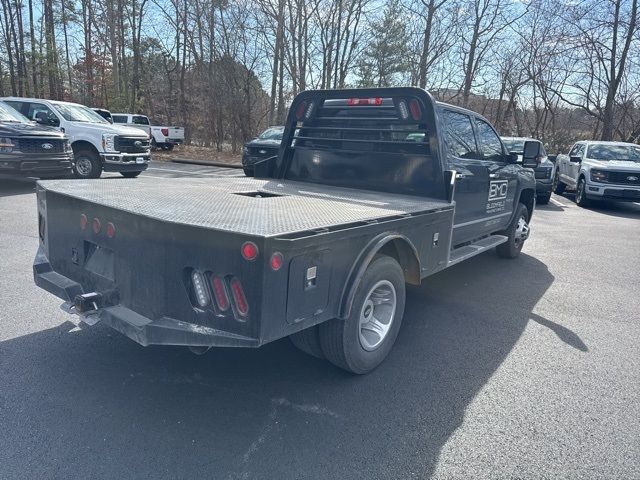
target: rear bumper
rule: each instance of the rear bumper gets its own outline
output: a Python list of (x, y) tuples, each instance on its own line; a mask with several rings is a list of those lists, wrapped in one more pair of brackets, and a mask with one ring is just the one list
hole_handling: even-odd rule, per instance
[(536, 183), (536, 193), (539, 195), (544, 194), (551, 193), (552, 189), (552, 180), (550, 179), (546, 179), (542, 180), (537, 178)]
[[(150, 319), (120, 304), (103, 307), (80, 315), (81, 320), (92, 325), (100, 321), (128, 337), (142, 346), (157, 345), (199, 346), (208, 347), (256, 347), (260, 345), (258, 339), (244, 336), (212, 328), (181, 321), (173, 318), (163, 317), (156, 319)], [(36, 256), (33, 267), (35, 284), (63, 300), (62, 308), (69, 313), (75, 313), (74, 302), (76, 296), (85, 293), (81, 285), (52, 270), (51, 266), (41, 246)]]

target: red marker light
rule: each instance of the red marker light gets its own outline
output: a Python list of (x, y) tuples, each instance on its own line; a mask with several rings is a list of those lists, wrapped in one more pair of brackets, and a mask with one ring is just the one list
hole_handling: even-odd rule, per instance
[(258, 247), (254, 243), (250, 242), (245, 242), (242, 246), (241, 251), (243, 258), (249, 261), (252, 261), (256, 259), (258, 255)]
[(409, 109), (411, 113), (412, 118), (415, 120), (420, 120), (422, 116), (422, 112), (419, 103), (416, 99), (412, 99), (409, 104)]
[(295, 114), (296, 116), (297, 121), (298, 120), (302, 119), (305, 113), (307, 107), (307, 103), (303, 101), (304, 102), (299, 103)]
[(373, 98), (351, 98), (347, 100), (347, 105), (352, 106), (367, 106), (365, 105), (374, 106), (378, 106), (382, 104), (384, 100), (380, 97)]
[(85, 214), (81, 214), (80, 219), (80, 226), (82, 230), (85, 230), (88, 222), (88, 219), (86, 215)]
[(169, 129), (167, 128), (162, 128), (161, 131), (162, 135), (166, 137), (170, 136), (169, 135)]
[(93, 220), (92, 227), (94, 233), (96, 234), (100, 233), (101, 227), (101, 223), (99, 219), (98, 218), (94, 218)]
[(106, 233), (109, 238), (114, 238), (116, 231), (115, 227), (113, 223), (109, 222), (106, 227)]
[(270, 261), (270, 265), (272, 269), (272, 270), (277, 271), (282, 267), (283, 263), (283, 256), (280, 252), (275, 252), (271, 257)]
[(233, 278), (230, 283), (233, 297), (236, 308), (239, 314), (243, 317), (247, 315), (249, 307), (243, 290), (240, 282), (237, 278)]

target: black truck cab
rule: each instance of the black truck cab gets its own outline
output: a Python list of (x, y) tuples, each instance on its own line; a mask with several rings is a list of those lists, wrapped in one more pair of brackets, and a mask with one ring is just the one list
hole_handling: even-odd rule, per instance
[[(292, 104), (279, 156), (264, 161), (256, 170), (256, 176), (279, 178), (350, 188), (445, 199), (451, 193), (449, 173), (454, 175), (456, 205), (451, 245), (455, 248), (504, 229), (509, 225), (519, 204), (525, 205), (530, 220), (535, 206), (535, 180), (531, 169), (538, 164), (529, 156), (527, 165), (518, 162), (518, 158), (508, 152), (494, 128), (483, 116), (466, 109), (435, 101), (429, 93), (417, 88), (395, 88), (391, 89), (365, 89), (337, 91), (313, 91), (300, 94)], [(529, 149), (538, 147), (530, 143)]]
[(7, 104), (0, 102), (0, 176), (7, 178), (20, 178), (29, 177), (38, 178), (61, 177), (68, 176), (72, 174), (73, 160), (72, 151), (68, 140), (64, 134), (52, 128), (36, 125), (20, 114)]
[(426, 91), (414, 88), (303, 91), (291, 105), (278, 155), (255, 164), (255, 178), (183, 179), (141, 179), (134, 189), (96, 180), (73, 182), (40, 182), (38, 192), (40, 246), (34, 264), (35, 283), (64, 300), (64, 308), (90, 324), (101, 321), (141, 344), (184, 345), (199, 353), (213, 346), (256, 347), (287, 336), (303, 351), (321, 357), (350, 372), (365, 373), (380, 365), (394, 344), (404, 313), (405, 283), (419, 284), (423, 278), (496, 246), (500, 257), (517, 258), (527, 238), (534, 205), (535, 180), (530, 169), (539, 153), (535, 143), (525, 144), (522, 166), (507, 152), (488, 121), (473, 112), (435, 102)]

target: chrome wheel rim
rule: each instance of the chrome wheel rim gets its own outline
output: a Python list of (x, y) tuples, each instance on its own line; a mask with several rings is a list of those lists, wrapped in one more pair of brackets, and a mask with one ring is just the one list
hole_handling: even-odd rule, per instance
[(397, 296), (395, 288), (392, 283), (387, 280), (380, 280), (370, 289), (360, 312), (359, 327), (359, 340), (363, 349), (367, 351), (372, 351), (376, 349), (383, 343), (391, 328), (394, 319), (397, 306)]
[(530, 231), (526, 218), (523, 216), (521, 216), (518, 221), (514, 237), (514, 243), (517, 248), (521, 248), (525, 240), (528, 238)]
[(88, 176), (92, 170), (92, 166), (91, 161), (87, 158), (81, 157), (80, 159), (76, 160), (76, 170), (80, 175), (84, 176)]

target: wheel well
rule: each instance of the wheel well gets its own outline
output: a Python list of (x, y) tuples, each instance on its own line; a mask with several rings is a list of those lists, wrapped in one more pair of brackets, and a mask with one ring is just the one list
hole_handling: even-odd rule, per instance
[(386, 236), (382, 235), (373, 240), (358, 259), (352, 268), (342, 294), (339, 318), (345, 318), (349, 315), (355, 294), (361, 278), (364, 272), (376, 256), (381, 254), (389, 256), (395, 259), (400, 265), (403, 270), (406, 283), (415, 285), (419, 285), (421, 280), (420, 271), (420, 263), (417, 252), (409, 241), (404, 237), (396, 234)]
[(72, 144), (72, 148), (75, 155), (77, 153), (80, 151), (88, 150), (98, 155), (99, 153), (95, 146), (91, 143), (87, 141), (82, 140), (78, 140)]
[(399, 238), (395, 238), (382, 246), (378, 253), (395, 258), (403, 269), (406, 283), (416, 285), (420, 285), (420, 265), (415, 252), (406, 240)]
[(534, 207), (535, 190), (531, 189), (526, 189), (521, 192), (520, 198), (519, 202), (525, 205), (528, 211), (528, 216), (530, 220), (531, 218)]

